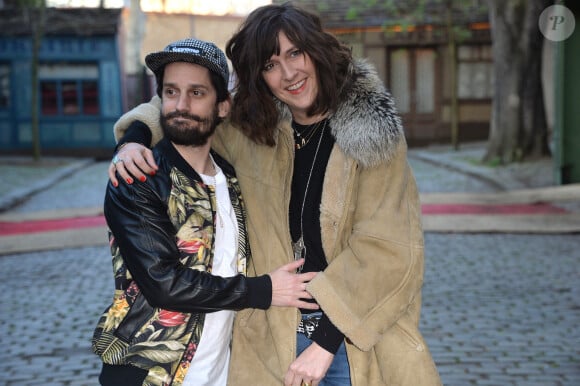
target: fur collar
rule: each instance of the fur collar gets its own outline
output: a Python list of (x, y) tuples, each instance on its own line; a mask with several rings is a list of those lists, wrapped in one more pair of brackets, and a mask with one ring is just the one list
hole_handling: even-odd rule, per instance
[[(384, 162), (389, 162), (400, 141), (404, 140), (404, 133), (400, 118), (397, 114), (393, 99), (378, 76), (373, 66), (364, 60), (355, 60), (351, 68), (351, 75), (349, 80), (342, 90), (342, 100), (336, 112), (330, 115), (329, 122), (336, 143), (345, 154), (358, 162), (362, 167), (372, 167)], [(282, 108), (281, 115), (284, 119), (292, 119), (288, 108), (280, 103), (278, 108)]]

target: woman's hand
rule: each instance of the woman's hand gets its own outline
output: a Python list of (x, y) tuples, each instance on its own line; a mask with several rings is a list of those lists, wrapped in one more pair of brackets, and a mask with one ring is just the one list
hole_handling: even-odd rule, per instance
[(111, 163), (108, 170), (109, 177), (113, 185), (117, 188), (118, 184), (116, 173), (128, 184), (132, 184), (135, 178), (143, 182), (146, 180), (146, 174), (153, 176), (157, 172), (158, 167), (154, 159), (152, 151), (140, 143), (130, 143), (123, 144), (116, 154)]
[(288, 370), (284, 378), (284, 382), (285, 386), (300, 386), (303, 384), (307, 384), (311, 386), (317, 386), (319, 383), (325, 376), (332, 363), (334, 356), (333, 354), (324, 349), (315, 342), (313, 342), (310, 346), (305, 349), (290, 365)]

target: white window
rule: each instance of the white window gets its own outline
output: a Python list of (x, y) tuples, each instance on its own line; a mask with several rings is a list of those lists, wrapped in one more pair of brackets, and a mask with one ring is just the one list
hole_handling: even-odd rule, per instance
[(491, 45), (463, 45), (458, 48), (458, 95), (460, 99), (491, 99), (493, 90), (493, 67)]

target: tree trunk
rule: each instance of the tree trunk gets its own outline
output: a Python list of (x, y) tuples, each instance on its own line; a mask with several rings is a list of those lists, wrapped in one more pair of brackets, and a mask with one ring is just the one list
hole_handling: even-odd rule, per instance
[(32, 9), (30, 21), (32, 21), (33, 31), (32, 59), (31, 62), (31, 115), (32, 147), (33, 157), (35, 161), (39, 161), (41, 157), (41, 145), (39, 125), (39, 98), (38, 94), (39, 90), (38, 76), (39, 60), (39, 53), (44, 32), (45, 16), (45, 1), (43, 0), (39, 2), (38, 9)]
[(497, 161), (502, 164), (548, 155), (549, 151), (547, 135), (548, 131), (545, 113), (541, 80), (541, 55), (543, 38), (538, 28), (538, 20), (541, 13), (551, 2), (547, 0), (488, 0), (491, 26), (495, 81), (489, 139), (484, 161)]
[(459, 151), (459, 115), (458, 102), (457, 79), (457, 46), (452, 17), (453, 5), (453, 0), (447, 0), (446, 5), (446, 27), (448, 39), (448, 55), (449, 67), (450, 89), (450, 112), (451, 142), (454, 149)]

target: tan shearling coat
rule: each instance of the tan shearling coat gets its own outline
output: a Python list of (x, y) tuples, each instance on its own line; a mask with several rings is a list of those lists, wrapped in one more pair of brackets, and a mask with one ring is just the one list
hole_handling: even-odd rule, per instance
[[(352, 69), (352, 80), (344, 87), (341, 107), (330, 117), (329, 125), (336, 140), (325, 175), (321, 204), (322, 243), (330, 266), (307, 286), (329, 318), (345, 336), (353, 386), (406, 385), (410, 386), (441, 385), (440, 379), (430, 353), (418, 328), (424, 265), (424, 247), (420, 203), (416, 184), (407, 160), (407, 148), (402, 128), (391, 98), (371, 66), (359, 60)], [(227, 122), (220, 126), (213, 141), (213, 148), (235, 167), (248, 211), (248, 231), (253, 258), (248, 267), (248, 275), (265, 274), (293, 260), (288, 216), (293, 168), (294, 146), (290, 114), (281, 106), (282, 117), (274, 148), (255, 144)], [(229, 385), (252, 386), (282, 385), (284, 375), (296, 355), (296, 328), (300, 313), (295, 309), (273, 307), (266, 311), (251, 309), (239, 311), (235, 321)], [(120, 138), (131, 121), (140, 120), (148, 124), (156, 141), (162, 134), (159, 124), (159, 99), (155, 98), (124, 115), (115, 126), (115, 136)]]

